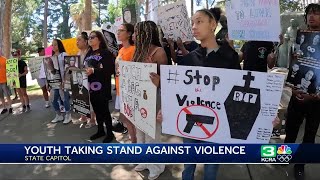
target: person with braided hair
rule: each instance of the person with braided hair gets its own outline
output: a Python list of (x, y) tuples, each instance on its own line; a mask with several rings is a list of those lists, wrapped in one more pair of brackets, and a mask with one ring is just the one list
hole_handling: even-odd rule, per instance
[[(167, 64), (167, 57), (165, 51), (162, 47), (159, 36), (159, 31), (157, 25), (152, 21), (146, 21), (142, 22), (136, 23), (134, 35), (136, 49), (134, 54), (133, 61), (137, 62), (148, 63), (155, 63), (159, 66), (157, 66), (158, 73), (151, 73), (150, 77), (153, 83), (158, 87), (157, 98), (157, 113), (160, 109), (161, 100), (160, 96), (159, 83), (160, 65), (164, 65)], [(154, 179), (158, 178), (160, 174), (164, 171), (166, 165), (162, 164), (140, 164), (133, 168), (137, 171), (142, 171), (148, 169), (150, 172), (148, 179)], [(155, 139), (147, 135), (139, 129), (136, 129), (137, 143), (153, 143), (160, 142), (161, 132), (161, 122), (158, 121), (156, 125), (156, 132)]]

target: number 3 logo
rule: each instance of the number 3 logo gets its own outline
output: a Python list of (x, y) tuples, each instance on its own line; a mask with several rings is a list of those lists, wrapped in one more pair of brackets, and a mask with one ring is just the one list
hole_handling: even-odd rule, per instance
[(261, 149), (261, 157), (268, 157), (268, 158), (272, 157), (276, 157), (276, 146), (266, 145), (268, 146), (262, 146)]

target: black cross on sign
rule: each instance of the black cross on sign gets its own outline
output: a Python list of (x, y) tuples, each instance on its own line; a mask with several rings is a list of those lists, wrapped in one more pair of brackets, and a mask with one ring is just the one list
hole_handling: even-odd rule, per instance
[(243, 80), (245, 80), (245, 86), (243, 87), (247, 88), (250, 88), (251, 81), (254, 81), (255, 77), (251, 75), (251, 71), (250, 73), (249, 71), (247, 75), (243, 75)]

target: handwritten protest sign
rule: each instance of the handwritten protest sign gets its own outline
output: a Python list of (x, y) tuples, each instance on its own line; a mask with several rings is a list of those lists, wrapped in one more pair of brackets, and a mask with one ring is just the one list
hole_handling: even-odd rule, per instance
[(86, 74), (85, 70), (78, 70), (76, 71), (72, 71), (72, 77), (73, 75), (71, 86), (72, 95), (73, 103), (73, 111), (77, 113), (85, 116), (89, 118), (90, 118), (90, 105), (88, 83), (88, 78)]
[(161, 90), (163, 123), (162, 124), (162, 132), (168, 134), (194, 139), (219, 143), (269, 143), (273, 128), (272, 123), (276, 116), (282, 92), (284, 80), (284, 76), (279, 74), (269, 74), (265, 73), (223, 69), (199, 67), (177, 66), (161, 66)]
[(159, 0), (149, 0), (148, 9), (147, 15), (147, 19), (150, 20), (155, 21), (153, 22), (158, 23), (158, 10)]
[(188, 41), (192, 41), (193, 37), (191, 29), (190, 19), (188, 18), (188, 14), (185, 1), (183, 0), (184, 1), (179, 1), (175, 3), (169, 4), (164, 6), (160, 6), (158, 9), (159, 25), (160, 25), (163, 31), (166, 38), (171, 38), (175, 40), (179, 37), (181, 38), (183, 42)]
[(18, 59), (14, 58), (15, 59), (8, 59), (6, 62), (6, 73), (7, 81), (7, 85), (12, 88), (20, 88), (19, 74), (18, 67)]
[(149, 63), (141, 63), (133, 62), (119, 61), (120, 79), (120, 112), (126, 116), (135, 126), (148, 135), (153, 138), (155, 138), (156, 126), (156, 96), (157, 90), (155, 85), (151, 81), (149, 75), (152, 72), (157, 72), (157, 64)]
[(291, 85), (305, 93), (317, 94), (320, 95), (320, 31), (314, 31), (302, 30), (298, 32), (297, 39), (298, 48), (297, 46), (297, 52), (300, 56), (295, 60), (292, 61), (287, 80), (287, 84)]
[(29, 59), (28, 62), (29, 70), (31, 73), (32, 79), (37, 79), (39, 78), (40, 70), (41, 66), (43, 62), (43, 58), (44, 58), (42, 55), (41, 57), (37, 57)]
[(228, 21), (228, 28), (229, 38), (232, 40), (248, 40), (267, 41), (271, 41), (278, 42), (281, 31), (280, 18), (280, 11), (279, 0), (226, 0), (226, 10)]
[(43, 60), (44, 67), (48, 84), (51, 88), (55, 89), (59, 89), (61, 87), (62, 77), (60, 73), (59, 63), (56, 55), (51, 57), (45, 57)]

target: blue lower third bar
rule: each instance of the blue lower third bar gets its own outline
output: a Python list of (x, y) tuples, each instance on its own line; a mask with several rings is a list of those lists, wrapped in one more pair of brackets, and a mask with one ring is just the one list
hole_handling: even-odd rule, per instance
[(313, 152), (320, 152), (320, 145), (312, 144), (260, 144), (201, 144), (196, 144), (0, 144), (0, 163), (4, 164), (11, 163), (23, 163), (27, 164), (34, 163), (59, 163), (70, 164), (74, 163), (78, 164), (85, 163), (95, 164), (95, 163), (118, 164), (158, 163), (171, 164), (188, 163), (201, 163), (205, 164), (214, 163), (218, 164), (225, 163), (267, 163), (271, 164), (288, 163), (320, 163), (320, 155)]

